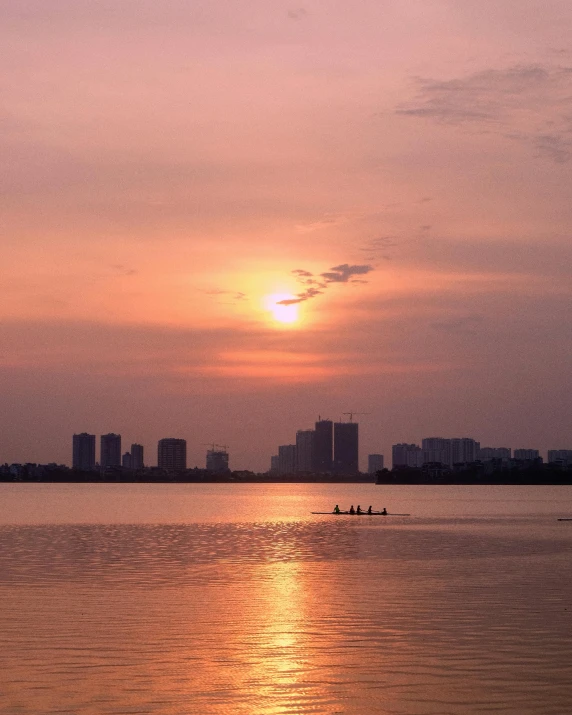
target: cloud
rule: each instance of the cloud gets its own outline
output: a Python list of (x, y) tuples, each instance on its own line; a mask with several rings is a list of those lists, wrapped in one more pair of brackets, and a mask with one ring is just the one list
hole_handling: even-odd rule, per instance
[(342, 264), (331, 268), (329, 272), (320, 273), (320, 276), (324, 279), (326, 283), (346, 283), (355, 275), (363, 275), (368, 273), (374, 269), (371, 265), (356, 265)]
[(472, 334), (476, 334), (477, 330), (476, 330), (483, 322), (483, 316), (474, 314), (471, 315), (461, 316), (435, 322), (431, 324), (431, 327), (437, 330), (449, 333)]
[(229, 296), (231, 299), (230, 304), (235, 304), (241, 301), (247, 300), (247, 294), (243, 292), (230, 290), (220, 289), (212, 289), (208, 290), (202, 290), (206, 295), (215, 296)]
[(287, 15), (289, 19), (294, 20), (300, 20), (306, 17), (308, 13), (305, 8), (301, 7), (297, 7), (295, 8), (291, 8), (287, 11)]
[(488, 69), (462, 77), (445, 80), (415, 78), (418, 90), (415, 98), (398, 106), (395, 111), (399, 115), (433, 120), (439, 123), (459, 126), (469, 131), (485, 132), (530, 145), (538, 156), (548, 158), (557, 163), (567, 162), (572, 155), (572, 68), (547, 65), (517, 65), (502, 69)]
[(329, 284), (334, 283), (365, 283), (368, 281), (352, 278), (357, 275), (364, 275), (373, 270), (373, 266), (367, 264), (359, 265), (340, 264), (331, 268), (330, 271), (324, 272), (315, 277), (311, 272), (301, 269), (296, 269), (291, 272), (297, 277), (299, 282), (308, 287), (293, 298), (281, 300), (277, 303), (280, 305), (291, 305), (303, 302), (316, 297), (324, 293)]
[(123, 275), (128, 276), (137, 275), (138, 271), (123, 264), (113, 264), (111, 267), (115, 270)]
[(303, 302), (310, 299), (315, 297), (323, 293), (324, 291), (317, 288), (310, 288), (300, 293), (296, 294), (295, 298), (278, 301), (277, 305), (291, 305)]

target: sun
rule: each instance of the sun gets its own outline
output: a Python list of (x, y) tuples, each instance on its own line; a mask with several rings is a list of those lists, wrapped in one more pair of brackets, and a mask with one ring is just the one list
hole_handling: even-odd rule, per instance
[(287, 324), (292, 324), (298, 321), (298, 303), (283, 305), (281, 301), (293, 300), (296, 296), (286, 293), (275, 293), (265, 296), (263, 303), (265, 310), (271, 313), (274, 320), (280, 323)]

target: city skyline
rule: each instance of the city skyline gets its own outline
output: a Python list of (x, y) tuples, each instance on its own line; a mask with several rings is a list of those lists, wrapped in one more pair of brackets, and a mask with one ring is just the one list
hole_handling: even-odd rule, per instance
[[(471, 462), (478, 460), (533, 460), (539, 457), (548, 462), (571, 461), (572, 448), (548, 449), (545, 453), (533, 447), (510, 447), (484, 445), (470, 437), (424, 437), (418, 443), (394, 442), (386, 453), (359, 451), (358, 436), (359, 422), (335, 422), (318, 418), (314, 430), (295, 429), (296, 439), (294, 444), (278, 445), (278, 455), (271, 456), (266, 468), (260, 470), (242, 466), (231, 469), (262, 472), (271, 471), (278, 473), (327, 473), (336, 474), (373, 473), (372, 464), (390, 467), (420, 467), (427, 462), (439, 462), (451, 466), (456, 463)], [(100, 435), (100, 451), (98, 460), (95, 447), (97, 435), (86, 433), (73, 433), (70, 465), (75, 469), (88, 471), (97, 467), (102, 469), (121, 466), (131, 469), (156, 466), (173, 470), (175, 462), (179, 465), (175, 469), (192, 468), (206, 468), (215, 471), (223, 471), (229, 468), (229, 454), (228, 445), (209, 444), (209, 449), (203, 451), (205, 465), (187, 463), (189, 442), (183, 438), (161, 438), (154, 444), (158, 459), (144, 464), (144, 446), (137, 443), (131, 443), (130, 451), (121, 455), (122, 436), (113, 432)], [(350, 436), (350, 444), (355, 440), (355, 447), (350, 446), (350, 463), (353, 458), (354, 449), (359, 461), (359, 471), (341, 464), (342, 456), (347, 450), (347, 445), (336, 447), (336, 427), (346, 427), (353, 424), (355, 428), (355, 437)], [(319, 459), (316, 455), (315, 438), (318, 432), (321, 442), (326, 444)], [(113, 459), (108, 461), (109, 443), (112, 443)], [(166, 447), (168, 455), (161, 460), (162, 445)], [(320, 469), (318, 464), (330, 464), (329, 468)], [(173, 449), (181, 454), (174, 457)], [(57, 463), (54, 459), (43, 463)], [(4, 462), (0, 454), (0, 464)], [(347, 437), (341, 436), (346, 443)]]
[(572, 333), (571, 239), (572, 101), (571, 3), (561, 0), (499, 0), (493, 4), (363, 0), (352, 12), (335, 1), (295, 8), (254, 0), (242, 3), (135, 2), (113, 8), (87, 0), (46, 2), (7, 0), (2, 5), (0, 40), (6, 51), (0, 72), (3, 89), (0, 130), (3, 163), (0, 331), (1, 453), (6, 460), (69, 460), (68, 434), (79, 431), (133, 435), (150, 450), (157, 433), (182, 435), (192, 444), (219, 441), (233, 445), (233, 464), (263, 469), (276, 444), (291, 443), (290, 424), (303, 424), (316, 407), (334, 420), (352, 410), (372, 413), (359, 424), (362, 453), (389, 453), (392, 443), (429, 434), (477, 434), (483, 444), (533, 445), (542, 451), (570, 443), (572, 415), (569, 404)]

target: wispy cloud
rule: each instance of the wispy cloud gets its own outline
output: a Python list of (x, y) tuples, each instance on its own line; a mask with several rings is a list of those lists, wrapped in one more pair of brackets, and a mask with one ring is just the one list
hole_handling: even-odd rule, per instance
[(415, 81), (418, 89), (416, 97), (398, 106), (395, 111), (399, 115), (433, 120), (440, 123), (462, 126), (471, 131), (487, 132), (530, 145), (538, 155), (560, 163), (568, 161), (572, 155), (572, 67), (535, 65), (518, 65), (501, 69), (489, 69), (461, 77), (442, 81), (417, 77)]
[(297, 294), (294, 298), (281, 300), (278, 304), (283, 305), (291, 305), (303, 302), (323, 294), (330, 284), (335, 283), (364, 283), (368, 281), (354, 277), (364, 275), (375, 269), (370, 264), (356, 265), (351, 265), (346, 263), (335, 266), (328, 271), (315, 275), (308, 271), (301, 269), (296, 269), (291, 272), (296, 276), (299, 283), (306, 286), (305, 290)]
[(303, 7), (296, 7), (288, 9), (287, 14), (288, 18), (292, 20), (300, 20), (306, 17), (308, 14), (307, 10)]
[(248, 299), (246, 293), (238, 291), (227, 290), (223, 289), (210, 289), (203, 291), (206, 295), (224, 297), (229, 297), (230, 301), (226, 301), (234, 304)]

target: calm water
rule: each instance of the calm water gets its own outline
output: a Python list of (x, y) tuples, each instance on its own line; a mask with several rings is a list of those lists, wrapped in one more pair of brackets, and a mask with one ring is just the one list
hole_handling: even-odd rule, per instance
[[(4, 485), (0, 485), (0, 713), (82, 715), (137, 713), (164, 715), (401, 714), (520, 713), (572, 713), (572, 522), (557, 522), (557, 516), (572, 516), (572, 487), (387, 487), (361, 485)], [(311, 516), (309, 511), (331, 509), (336, 502), (345, 507), (351, 503), (411, 513), (409, 518)]]

